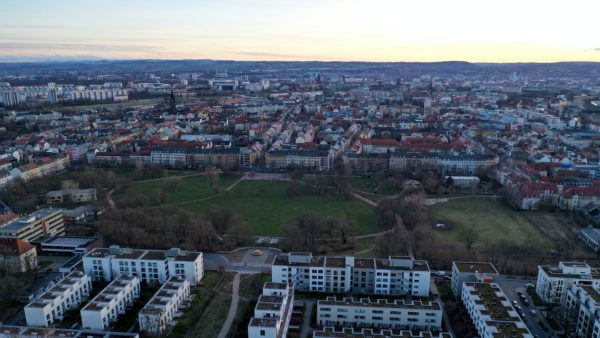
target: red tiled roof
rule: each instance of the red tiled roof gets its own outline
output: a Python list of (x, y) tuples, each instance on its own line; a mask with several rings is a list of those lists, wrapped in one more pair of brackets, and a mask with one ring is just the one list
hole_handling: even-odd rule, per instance
[(0, 238), (0, 252), (4, 255), (19, 256), (33, 249), (35, 250), (35, 247), (27, 242), (22, 240), (9, 238)]

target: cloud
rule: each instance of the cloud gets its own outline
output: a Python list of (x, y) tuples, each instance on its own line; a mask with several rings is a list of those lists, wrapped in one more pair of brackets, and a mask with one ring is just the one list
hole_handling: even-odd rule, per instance
[(39, 50), (46, 51), (81, 51), (88, 52), (92, 51), (107, 52), (159, 52), (161, 49), (155, 46), (143, 45), (123, 45), (101, 44), (75, 43), (60, 43), (26, 42), (0, 42), (0, 50), (7, 51)]
[(236, 55), (240, 55), (252, 57), (276, 58), (295, 59), (299, 59), (316, 58), (315, 56), (311, 56), (296, 54), (277, 53), (263, 52), (240, 51), (231, 51), (229, 52)]
[(596, 51), (600, 51), (600, 48), (595, 48), (592, 50)]
[(31, 29), (65, 29), (69, 28), (67, 26), (51, 25), (20, 25), (4, 24), (0, 24), (0, 27), (10, 28)]

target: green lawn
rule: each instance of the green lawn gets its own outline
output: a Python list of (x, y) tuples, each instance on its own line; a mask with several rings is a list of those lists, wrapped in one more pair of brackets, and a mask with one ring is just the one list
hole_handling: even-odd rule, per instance
[[(432, 227), (427, 228), (435, 240), (441, 243), (446, 242), (463, 243), (461, 233), (466, 229), (475, 229), (478, 235), (475, 247), (483, 247), (487, 245), (504, 241), (520, 247), (525, 247), (543, 250), (554, 248), (552, 241), (541, 233), (525, 216), (522, 212), (511, 209), (502, 200), (482, 197), (472, 197), (451, 200), (428, 207)], [(433, 229), (433, 225), (439, 223), (451, 224), (451, 229), (442, 231)]]
[(213, 299), (215, 295), (215, 291), (212, 290), (220, 279), (221, 277), (217, 272), (207, 271), (202, 280), (200, 285), (195, 288), (192, 292), (193, 296), (190, 308), (186, 309), (182, 318), (178, 319), (177, 323), (169, 335), (169, 337), (185, 337), (187, 332), (193, 328), (206, 310), (209, 304)]
[[(204, 198), (217, 194), (210, 187), (208, 178), (204, 176), (194, 176), (192, 177), (183, 177), (178, 185), (174, 186), (173, 180), (169, 179), (165, 179), (149, 181), (133, 182), (127, 189), (118, 191), (115, 195), (115, 199), (117, 203), (131, 194), (137, 192), (145, 195), (151, 202), (157, 191), (164, 191), (166, 194), (166, 199), (164, 204), (171, 204)], [(218, 182), (221, 191), (235, 182), (240, 177), (232, 175), (220, 175)]]
[(367, 234), (382, 230), (378, 227), (375, 208), (357, 200), (346, 200), (339, 196), (331, 195), (318, 196), (309, 194), (305, 191), (300, 196), (292, 197), (288, 196), (287, 191), (288, 183), (279, 181), (242, 181), (238, 186), (224, 196), (207, 201), (204, 201), (180, 206), (194, 213), (202, 214), (212, 205), (229, 208), (247, 220), (252, 226), (256, 235), (281, 235), (283, 226), (292, 220), (298, 215), (306, 213), (312, 213), (322, 217), (331, 216), (344, 216), (356, 222), (356, 234)]

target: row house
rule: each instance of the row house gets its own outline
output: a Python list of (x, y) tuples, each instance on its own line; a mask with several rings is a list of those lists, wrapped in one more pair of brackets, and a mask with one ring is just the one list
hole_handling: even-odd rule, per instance
[(345, 165), (350, 167), (354, 173), (359, 173), (363, 174), (372, 173), (384, 173), (388, 171), (390, 167), (390, 153), (362, 153), (346, 152), (343, 156), (343, 160)]
[(69, 310), (77, 309), (84, 300), (89, 296), (91, 289), (91, 278), (87, 275), (79, 271), (73, 271), (39, 296), (26, 305), (24, 309), (27, 325), (47, 327), (51, 324), (60, 321)]
[(160, 335), (173, 325), (176, 314), (184, 308), (186, 303), (190, 301), (190, 284), (185, 278), (173, 276), (168, 279), (145, 305), (138, 314), (138, 321), (141, 330), (152, 336)]
[(262, 294), (260, 295), (254, 310), (254, 314), (248, 325), (248, 338), (274, 338), (287, 337), (289, 327), (294, 305), (294, 290), (293, 285), (286, 283), (268, 282), (264, 284)]
[(117, 277), (95, 297), (80, 311), (81, 315), (82, 325), (83, 329), (90, 329), (103, 330), (109, 327), (109, 325), (117, 321), (118, 317), (126, 312), (128, 307), (132, 306), (134, 302), (140, 296), (140, 281), (136, 276), (123, 275)]
[(467, 311), (471, 320), (472, 324), (476, 329), (479, 337), (484, 338), (506, 337), (521, 338), (535, 338), (533, 336), (514, 308), (502, 289), (496, 283), (476, 282), (468, 282), (463, 284), (461, 296), (461, 300)]
[(294, 168), (302, 168), (317, 171), (329, 171), (333, 169), (334, 153), (330, 151), (320, 150), (271, 150), (265, 153), (265, 164), (267, 168), (280, 170)]

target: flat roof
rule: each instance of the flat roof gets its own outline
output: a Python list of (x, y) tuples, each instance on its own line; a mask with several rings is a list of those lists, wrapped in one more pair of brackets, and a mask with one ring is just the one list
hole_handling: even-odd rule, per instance
[(457, 268), (459, 272), (464, 273), (474, 273), (476, 272), (488, 274), (498, 274), (498, 272), (492, 263), (486, 262), (470, 262), (454, 261), (453, 263)]

